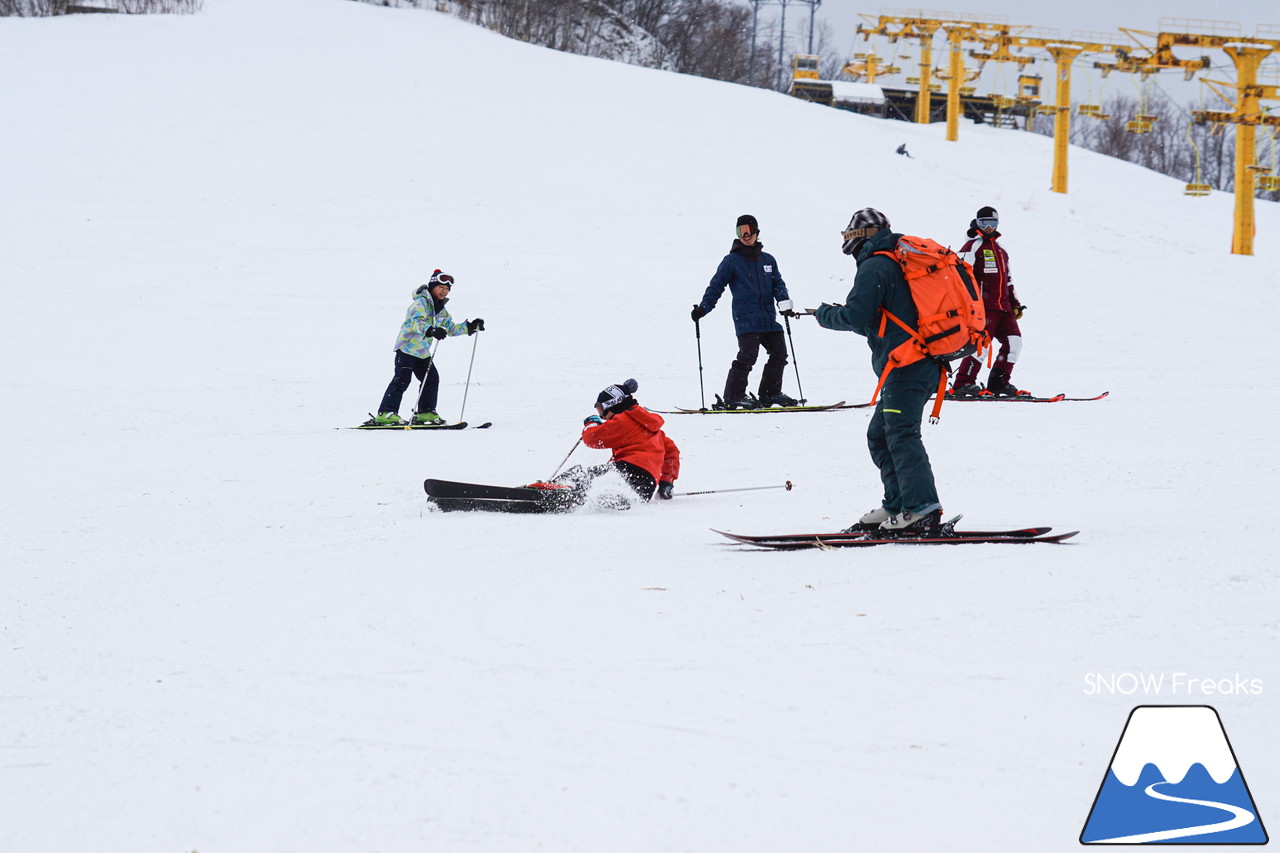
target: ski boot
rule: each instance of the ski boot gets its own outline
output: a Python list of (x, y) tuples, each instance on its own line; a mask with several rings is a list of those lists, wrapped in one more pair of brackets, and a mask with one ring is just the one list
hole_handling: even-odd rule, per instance
[(909, 511), (902, 511), (892, 515), (878, 526), (878, 530), (882, 535), (906, 538), (936, 538), (942, 531), (942, 511), (940, 508), (920, 514)]
[(370, 419), (364, 422), (361, 426), (403, 426), (408, 423), (399, 416), (397, 412), (381, 412), (376, 415), (371, 414)]
[(981, 396), (983, 390), (981, 386), (974, 382), (956, 383), (949, 391), (948, 396), (957, 397), (971, 398)]
[(781, 392), (775, 395), (760, 398), (761, 407), (781, 406), (779, 407), (793, 407), (805, 405), (806, 400), (793, 398)]
[(988, 384), (988, 390), (990, 394), (999, 397), (1030, 396), (1029, 392), (1021, 391), (1009, 381), (1009, 377), (1005, 374), (994, 374)]
[(429, 412), (418, 412), (413, 415), (413, 425), (442, 425), (446, 422), (434, 411)]
[(742, 399), (733, 401), (726, 401), (722, 399), (720, 395), (715, 395), (715, 401), (711, 407), (712, 411), (725, 411), (739, 409), (745, 409), (754, 408), (753, 404), (746, 399)]
[(858, 521), (840, 532), (845, 533), (866, 533), (877, 530), (881, 524), (887, 521), (892, 517), (892, 513), (882, 506), (878, 506), (864, 514)]

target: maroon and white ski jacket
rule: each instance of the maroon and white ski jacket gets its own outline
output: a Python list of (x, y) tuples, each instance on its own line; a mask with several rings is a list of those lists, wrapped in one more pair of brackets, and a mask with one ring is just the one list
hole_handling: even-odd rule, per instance
[(994, 312), (1010, 312), (1020, 303), (1016, 296), (1011, 280), (1008, 255), (998, 242), (999, 232), (995, 231), (989, 236), (978, 234), (963, 245), (958, 254), (972, 266), (977, 280), (982, 288), (985, 309), (989, 315)]

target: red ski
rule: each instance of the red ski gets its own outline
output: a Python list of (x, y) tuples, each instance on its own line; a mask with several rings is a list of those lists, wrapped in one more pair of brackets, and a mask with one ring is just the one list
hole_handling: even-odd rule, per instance
[(1050, 535), (1048, 526), (1004, 531), (954, 531), (933, 537), (881, 536), (878, 532), (860, 533), (843, 533), (788, 534), (765, 536), (756, 536), (737, 534), (717, 530), (713, 531), (743, 545), (772, 550), (796, 550), (810, 548), (829, 549), (833, 548), (862, 547), (890, 544), (918, 545), (967, 544), (1026, 544), (1040, 542), (1057, 543), (1076, 536), (1078, 531)]

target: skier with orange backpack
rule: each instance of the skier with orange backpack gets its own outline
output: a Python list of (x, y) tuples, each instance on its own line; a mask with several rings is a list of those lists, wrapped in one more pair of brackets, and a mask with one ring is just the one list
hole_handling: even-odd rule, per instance
[(986, 341), (981, 296), (966, 263), (933, 241), (892, 232), (886, 215), (872, 207), (856, 211), (842, 235), (842, 252), (855, 258), (858, 267), (853, 286), (843, 305), (824, 304), (816, 310), (817, 322), (824, 328), (854, 332), (867, 338), (874, 369), (879, 376), (878, 403), (866, 433), (871, 457), (880, 471), (884, 494), (881, 505), (862, 516), (848, 531), (874, 530), (925, 537), (939, 534), (942, 510), (921, 432), (924, 405), (936, 392), (935, 419), (944, 394), (948, 359), (980, 351)]

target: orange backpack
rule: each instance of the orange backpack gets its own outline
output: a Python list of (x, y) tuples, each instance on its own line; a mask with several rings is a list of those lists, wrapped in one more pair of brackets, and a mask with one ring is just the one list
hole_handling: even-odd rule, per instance
[(916, 330), (882, 307), (879, 335), (883, 337), (890, 319), (907, 332), (910, 338), (891, 352), (871, 401), (874, 405), (889, 374), (894, 368), (909, 365), (926, 358), (940, 362), (943, 367), (930, 422), (937, 422), (945, 394), (951, 360), (971, 355), (980, 356), (989, 346), (983, 299), (970, 265), (949, 249), (930, 239), (905, 235), (900, 238), (894, 251), (881, 251), (874, 254), (889, 256), (901, 266), (919, 316), (919, 325)]

